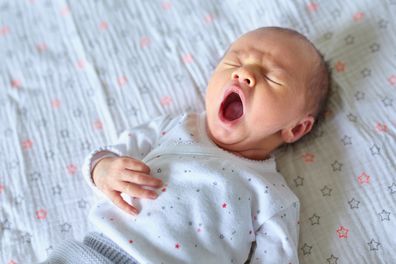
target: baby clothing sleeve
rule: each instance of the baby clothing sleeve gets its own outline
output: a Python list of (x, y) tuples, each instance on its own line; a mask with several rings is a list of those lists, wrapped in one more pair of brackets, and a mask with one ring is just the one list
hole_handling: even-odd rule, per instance
[(84, 178), (90, 187), (100, 196), (104, 196), (101, 191), (98, 190), (95, 185), (92, 178), (92, 173), (93, 169), (98, 162), (105, 157), (120, 156), (128, 156), (140, 160), (150, 152), (157, 143), (158, 139), (161, 134), (161, 130), (165, 128), (171, 119), (169, 116), (164, 116), (155, 119), (147, 123), (121, 133), (115, 144), (101, 147), (91, 152), (85, 159), (82, 170)]
[(281, 264), (299, 264), (298, 256), (298, 252), (299, 216), (299, 207), (295, 205), (281, 211), (262, 224), (256, 235), (256, 247), (252, 255), (250, 263)]

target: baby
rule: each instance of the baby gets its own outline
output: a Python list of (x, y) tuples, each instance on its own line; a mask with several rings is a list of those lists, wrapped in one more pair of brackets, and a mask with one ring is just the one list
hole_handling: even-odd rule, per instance
[(287, 186), (282, 176), (277, 172), (274, 157), (270, 154), (282, 144), (295, 142), (310, 132), (325, 102), (329, 88), (329, 71), (320, 53), (304, 36), (290, 29), (271, 27), (265, 27), (246, 33), (232, 44), (214, 71), (207, 88), (206, 99), (206, 111), (202, 113), (191, 113), (176, 117), (160, 117), (146, 124), (122, 133), (117, 144), (100, 148), (92, 153), (86, 160), (84, 171), (85, 177), (96, 192), (106, 197), (91, 210), (90, 219), (101, 234), (91, 232), (82, 243), (72, 242), (55, 250), (48, 263), (60, 256), (64, 259), (89, 258), (98, 263), (244, 263), (248, 260), (252, 263), (298, 263), (299, 200)]

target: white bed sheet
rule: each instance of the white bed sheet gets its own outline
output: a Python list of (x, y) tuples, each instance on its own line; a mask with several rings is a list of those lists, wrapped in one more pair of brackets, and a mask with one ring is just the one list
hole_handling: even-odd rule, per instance
[(242, 33), (261, 26), (277, 25), (295, 28), (308, 36), (323, 51), (333, 70), (333, 90), (324, 122), (302, 142), (279, 150), (278, 167), (301, 200), (300, 239), (299, 251), (301, 263), (394, 263), (396, 259), (396, 241), (393, 235), (396, 231), (396, 166), (395, 162), (396, 104), (396, 54), (395, 1), (263, 1), (259, 0), (197, 1), (114, 1), (19, 0), (0, 2), (0, 156), (0, 263), (32, 263), (43, 260), (65, 238), (81, 239), (90, 228), (86, 215), (95, 198), (81, 178), (81, 163), (85, 155), (95, 147), (112, 142), (121, 130), (141, 123), (161, 114), (203, 110), (206, 83), (218, 60), (231, 42)]

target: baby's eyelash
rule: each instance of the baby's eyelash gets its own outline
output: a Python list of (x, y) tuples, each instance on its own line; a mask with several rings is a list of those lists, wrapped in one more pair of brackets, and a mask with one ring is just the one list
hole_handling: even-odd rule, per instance
[(225, 62), (224, 64), (228, 66), (236, 67), (240, 67), (241, 66), (235, 63), (229, 63)]
[(278, 85), (282, 86), (282, 84), (275, 81), (269, 78), (268, 76), (264, 75), (265, 78), (270, 81)]

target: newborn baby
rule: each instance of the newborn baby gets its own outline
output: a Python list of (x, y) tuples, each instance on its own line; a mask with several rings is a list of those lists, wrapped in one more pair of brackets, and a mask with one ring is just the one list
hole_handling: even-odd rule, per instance
[(329, 88), (329, 73), (321, 54), (304, 36), (292, 30), (273, 27), (267, 27), (248, 32), (235, 41), (226, 52), (216, 68), (208, 84), (206, 96), (206, 111), (202, 113), (190, 113), (175, 117), (160, 117), (146, 124), (122, 133), (116, 144), (97, 149), (87, 158), (84, 170), (85, 177), (94, 190), (109, 199), (102, 200), (91, 210), (90, 219), (101, 234), (90, 233), (81, 244), (74, 241), (55, 250), (51, 260), (60, 254), (83, 258), (83, 254), (107, 263), (208, 263), (245, 263), (248, 259), (252, 263), (298, 263), (299, 202), (276, 169), (275, 160), (271, 153), (284, 143), (293, 143), (310, 132), (324, 104)]

